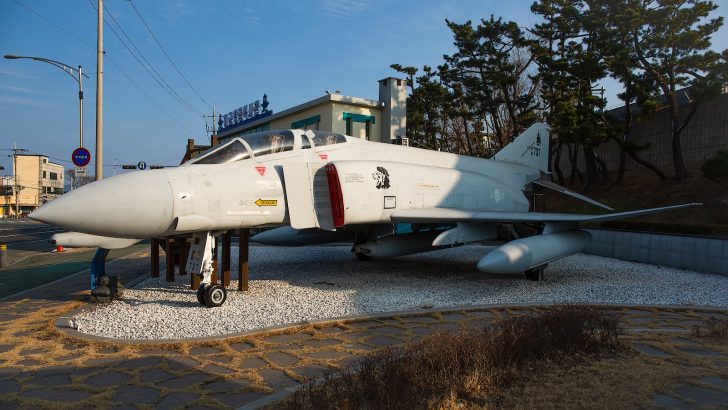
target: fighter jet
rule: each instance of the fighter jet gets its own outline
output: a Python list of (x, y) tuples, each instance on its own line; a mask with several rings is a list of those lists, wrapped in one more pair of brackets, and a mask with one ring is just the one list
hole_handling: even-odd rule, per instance
[(590, 240), (590, 233), (579, 228), (581, 223), (615, 220), (700, 205), (688, 204), (598, 215), (530, 212), (527, 194), (534, 184), (563, 193), (610, 210), (607, 206), (552, 183), (547, 179), (550, 130), (546, 124), (536, 123), (489, 160), (398, 145), (372, 142), (331, 132), (294, 130), (266, 131), (235, 138), (178, 167), (122, 174), (86, 185), (40, 207), (29, 217), (70, 231), (55, 238), (65, 246), (125, 247), (143, 239), (187, 235), (193, 237), (186, 270), (203, 276), (197, 298), (208, 306), (223, 305), (227, 292), (221, 285), (211, 283), (213, 237), (227, 230), (245, 228), (275, 228), (253, 236), (258, 242), (276, 245), (301, 245), (351, 240), (353, 253), (360, 259), (387, 258), (496, 239), (500, 225), (526, 223), (537, 227), (536, 235), (514, 239), (485, 254), (476, 267), (483, 272), (504, 274), (523, 273), (530, 279), (541, 279), (545, 267), (551, 262), (581, 251)]

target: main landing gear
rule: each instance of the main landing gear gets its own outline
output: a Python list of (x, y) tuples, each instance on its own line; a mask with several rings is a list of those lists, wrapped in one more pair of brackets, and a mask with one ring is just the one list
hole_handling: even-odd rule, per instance
[(219, 307), (225, 303), (227, 296), (227, 290), (221, 285), (216, 283), (212, 284), (212, 273), (213, 269), (212, 264), (212, 251), (213, 237), (211, 232), (194, 233), (187, 263), (187, 271), (193, 274), (197, 274), (201, 276), (200, 286), (196, 293), (198, 302), (203, 305), (209, 307)]
[(528, 280), (534, 281), (538, 281), (543, 280), (544, 276), (544, 272), (547, 266), (548, 265), (543, 265), (527, 270), (524, 272), (525, 276)]

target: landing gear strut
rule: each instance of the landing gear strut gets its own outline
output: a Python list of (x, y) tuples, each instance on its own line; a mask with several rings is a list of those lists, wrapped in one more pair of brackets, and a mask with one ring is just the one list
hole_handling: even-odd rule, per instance
[(366, 232), (362, 231), (357, 231), (354, 244), (352, 247), (351, 252), (354, 253), (358, 261), (371, 261), (373, 258), (369, 255), (370, 251), (368, 250), (362, 249), (361, 245), (367, 242), (367, 238), (368, 236)]
[(354, 253), (358, 261), (371, 261), (373, 258), (366, 253), (359, 249), (357, 245), (355, 245), (352, 249), (352, 253)]
[(201, 276), (200, 286), (196, 293), (197, 299), (200, 304), (209, 307), (218, 307), (225, 303), (227, 295), (225, 288), (221, 285), (216, 283), (212, 284), (213, 256), (212, 250), (213, 238), (211, 232), (206, 232), (193, 235), (193, 242), (191, 246), (187, 263), (187, 271)]

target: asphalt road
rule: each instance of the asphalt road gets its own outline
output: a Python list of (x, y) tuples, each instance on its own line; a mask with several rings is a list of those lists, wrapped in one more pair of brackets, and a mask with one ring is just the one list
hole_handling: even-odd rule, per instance
[(0, 219), (0, 244), (6, 244), (11, 249), (25, 251), (47, 251), (53, 248), (48, 241), (53, 234), (64, 231), (62, 229), (54, 227), (38, 222), (23, 218), (17, 220), (16, 219)]

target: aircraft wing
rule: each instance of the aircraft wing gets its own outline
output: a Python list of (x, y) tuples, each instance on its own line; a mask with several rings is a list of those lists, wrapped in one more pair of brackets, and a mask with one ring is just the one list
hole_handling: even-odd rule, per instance
[(471, 210), (466, 210), (439, 208), (404, 210), (394, 212), (391, 216), (392, 222), (403, 223), (434, 223), (475, 222), (495, 222), (499, 223), (520, 222), (543, 222), (547, 223), (580, 222), (600, 222), (623, 219), (686, 208), (701, 206), (701, 202), (623, 212), (619, 212), (599, 215), (554, 213)]

